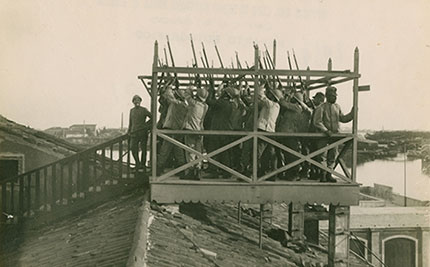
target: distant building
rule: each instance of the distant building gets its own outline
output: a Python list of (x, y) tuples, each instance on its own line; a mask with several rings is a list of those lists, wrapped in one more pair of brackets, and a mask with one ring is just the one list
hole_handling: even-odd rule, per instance
[[(422, 201), (415, 199), (407, 198), (407, 207), (401, 207), (404, 203), (404, 197), (396, 193), (392, 192), (392, 187), (376, 184), (372, 187), (363, 187), (361, 190), (359, 206), (352, 206), (350, 210), (350, 226), (351, 236), (350, 249), (363, 258), (371, 262), (373, 266), (378, 267), (384, 266), (381, 262), (390, 267), (423, 267), (430, 266), (430, 205), (429, 201)], [(328, 225), (327, 221), (323, 221), (320, 225), (321, 229), (327, 229)]]
[(26, 171), (31, 170), (72, 154), (79, 150), (75, 145), (71, 144), (64, 140), (40, 131), (38, 131), (11, 121), (0, 115), (0, 180), (17, 175)]
[(98, 144), (121, 135), (125, 134), (126, 130), (122, 130), (118, 128), (108, 128), (97, 129), (96, 124), (74, 124), (67, 128), (57, 127), (52, 127), (44, 130), (44, 132), (66, 140), (72, 143), (85, 146), (89, 146)]
[[(75, 124), (71, 126), (70, 125), (69, 129), (66, 134), (66, 139), (68, 136), (73, 137), (91, 137), (96, 136), (96, 124)], [(77, 135), (81, 135), (82, 136), (77, 136)]]
[(45, 130), (44, 131), (44, 132), (59, 138), (65, 138), (66, 134), (67, 128), (57, 127), (52, 127)]

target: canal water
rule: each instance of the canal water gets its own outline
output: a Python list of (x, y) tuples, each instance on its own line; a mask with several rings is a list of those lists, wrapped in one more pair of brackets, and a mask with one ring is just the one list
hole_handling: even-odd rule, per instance
[(393, 187), (393, 192), (404, 194), (404, 172), (406, 166), (406, 194), (409, 197), (421, 200), (430, 200), (430, 176), (429, 176), (421, 172), (421, 159), (411, 160), (406, 160), (406, 165), (405, 167), (404, 155), (399, 153), (396, 158), (384, 160), (376, 160), (362, 164), (357, 166), (357, 182), (367, 186), (373, 186), (374, 183), (381, 184)]

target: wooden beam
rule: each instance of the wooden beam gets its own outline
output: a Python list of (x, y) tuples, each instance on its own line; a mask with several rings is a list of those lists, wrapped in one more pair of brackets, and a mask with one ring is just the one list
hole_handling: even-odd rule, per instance
[(277, 69), (258, 69), (257, 65), (252, 69), (234, 69), (212, 68), (201, 68), (179, 67), (160, 67), (156, 66), (154, 70), (158, 72), (172, 73), (199, 74), (240, 75), (254, 75), (277, 76), (307, 76), (305, 75), (320, 77), (345, 77), (356, 78), (360, 77), (360, 74), (357, 74), (348, 70), (340, 71), (313, 70), (299, 70)]

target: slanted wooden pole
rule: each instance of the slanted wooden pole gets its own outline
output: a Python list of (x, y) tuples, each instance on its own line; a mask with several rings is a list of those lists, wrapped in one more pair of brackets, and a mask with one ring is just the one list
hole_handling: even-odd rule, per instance
[[(352, 179), (355, 183), (356, 180), (357, 174), (357, 168), (356, 170), (357, 165), (357, 161), (358, 139), (358, 94), (359, 78), (354, 78), (353, 83), (353, 127), (352, 131), (354, 137), (353, 140), (353, 146), (352, 169)], [(359, 51), (358, 47), (356, 47), (354, 53), (354, 68), (353, 72), (358, 75), (359, 73)]]
[[(273, 58), (273, 69), (276, 69), (276, 48), (277, 44), (276, 43), (276, 39), (274, 39), (273, 42), (273, 54), (272, 52)], [(273, 78), (273, 89), (276, 89), (276, 80), (274, 75)]]

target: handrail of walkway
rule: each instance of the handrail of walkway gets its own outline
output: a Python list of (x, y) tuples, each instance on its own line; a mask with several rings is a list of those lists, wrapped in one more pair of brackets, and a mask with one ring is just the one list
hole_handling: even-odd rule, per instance
[[(15, 217), (30, 216), (42, 210), (48, 211), (57, 207), (68, 203), (72, 199), (85, 197), (85, 194), (93, 190), (97, 191), (99, 187), (107, 180), (117, 177), (122, 177), (125, 173), (129, 178), (131, 166), (129, 134), (125, 134), (66, 157), (10, 178), (1, 181), (1, 212)], [(6, 216), (1, 216), (0, 220), (4, 220)], [(118, 155), (113, 151), (118, 150)]]

